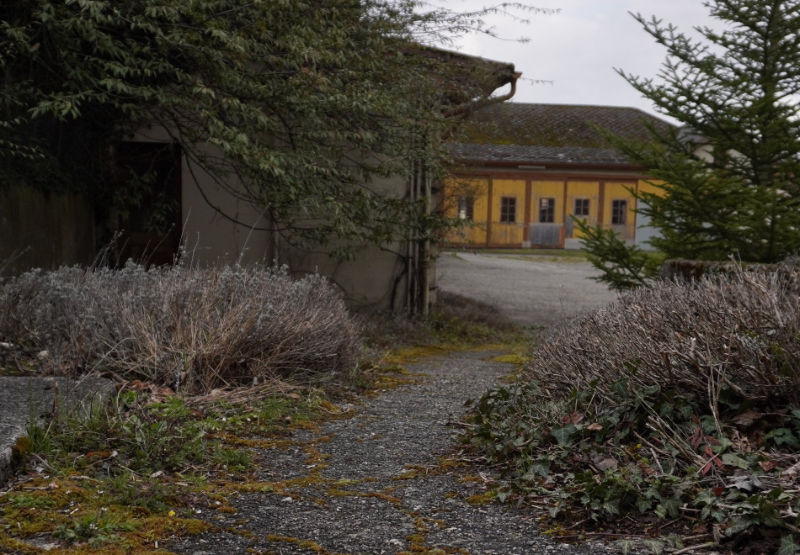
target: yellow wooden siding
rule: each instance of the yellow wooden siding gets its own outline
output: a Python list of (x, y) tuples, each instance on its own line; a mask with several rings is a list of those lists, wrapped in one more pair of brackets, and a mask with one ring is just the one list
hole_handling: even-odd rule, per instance
[[(635, 198), (629, 190), (634, 189), (636, 184), (631, 182), (605, 182), (605, 189), (602, 222), (603, 226), (609, 228), (613, 228), (623, 235), (623, 239), (632, 239), (635, 235)], [(612, 223), (612, 208), (614, 200), (623, 200), (627, 201), (626, 219), (624, 225), (616, 225)]]
[[(450, 243), (475, 245), (514, 246), (522, 245), (524, 240), (539, 244), (536, 239), (541, 239), (540, 230), (532, 230), (526, 234), (526, 221), (533, 225), (539, 224), (540, 202), (543, 198), (555, 198), (553, 224), (563, 225), (561, 238), (580, 238), (581, 234), (575, 229), (570, 217), (574, 212), (576, 199), (589, 199), (589, 222), (619, 231), (625, 239), (634, 239), (637, 222), (635, 211), (636, 200), (629, 190), (637, 187), (640, 192), (662, 193), (662, 190), (644, 180), (632, 181), (609, 181), (574, 179), (564, 180), (534, 180), (505, 178), (491, 180), (492, 200), (488, 198), (490, 178), (450, 177), (445, 182), (446, 198), (444, 212), (448, 217), (458, 218), (458, 200), (459, 196), (471, 196), (473, 200), (473, 224), (448, 233), (446, 240)], [(512, 197), (516, 199), (515, 223), (500, 223), (502, 197)], [(622, 225), (612, 225), (612, 208), (614, 200), (625, 200), (627, 204), (626, 223)], [(530, 199), (526, 199), (526, 192), (530, 190)], [(545, 231), (547, 226), (540, 226)]]
[(663, 183), (663, 181), (651, 181), (639, 180), (638, 185), (638, 191), (641, 193), (651, 193), (660, 196), (664, 196), (664, 190), (661, 188), (653, 184)]
[(446, 216), (452, 218), (459, 218), (459, 196), (473, 197), (473, 220), (471, 224), (466, 222), (462, 228), (452, 230), (448, 233), (446, 241), (450, 243), (482, 245), (486, 243), (486, 236), (487, 232), (486, 219), (488, 211), (488, 178), (478, 178), (450, 177), (445, 180), (445, 202), (444, 211)]
[(598, 222), (598, 214), (600, 203), (600, 185), (599, 181), (569, 181), (567, 184), (567, 221), (565, 222), (568, 230), (567, 237), (579, 238), (583, 236), (578, 230), (574, 228), (571, 222), (570, 216), (574, 215), (575, 199), (589, 199), (589, 215), (587, 219), (591, 225)]
[[(515, 245), (521, 245), (523, 240), (526, 181), (522, 179), (495, 179), (492, 183), (493, 198), (492, 203), (490, 244)], [(501, 207), (501, 201), (502, 197), (512, 197), (516, 199), (515, 223), (500, 223)]]

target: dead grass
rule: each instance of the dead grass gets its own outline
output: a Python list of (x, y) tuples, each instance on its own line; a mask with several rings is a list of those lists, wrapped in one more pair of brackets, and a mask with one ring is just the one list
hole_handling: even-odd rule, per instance
[(534, 331), (519, 326), (504, 316), (492, 305), (454, 293), (439, 291), (437, 295), (437, 302), (433, 307), (429, 316), (412, 319), (396, 314), (363, 312), (355, 315), (363, 330), (366, 343), (373, 348), (380, 350), (408, 347), (429, 347), (466, 348), (489, 344), (517, 344), (529, 342)]

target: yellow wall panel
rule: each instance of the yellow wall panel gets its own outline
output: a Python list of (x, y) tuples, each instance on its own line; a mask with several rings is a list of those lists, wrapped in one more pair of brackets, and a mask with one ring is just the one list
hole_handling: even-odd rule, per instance
[[(634, 237), (635, 225), (635, 198), (629, 190), (635, 188), (635, 184), (630, 182), (605, 182), (605, 188), (602, 224), (606, 227), (612, 227), (622, 234), (624, 239), (631, 239)], [(612, 223), (612, 208), (614, 200), (623, 200), (627, 201), (627, 207), (625, 225), (616, 225)]]
[(449, 231), (446, 237), (446, 242), (458, 244), (485, 245), (486, 241), (486, 220), (488, 212), (488, 178), (449, 177), (445, 181), (444, 213), (448, 217), (456, 219), (459, 215), (459, 197), (464, 196), (473, 198), (473, 223), (465, 222), (463, 227)]
[[(492, 183), (493, 195), (491, 221), (491, 236), (489, 240), (491, 244), (521, 245), (523, 240), (526, 185), (526, 179), (495, 179)], [(512, 197), (516, 199), (515, 223), (500, 223), (502, 197)]]
[[(446, 215), (454, 218), (459, 216), (458, 196), (469, 196), (473, 198), (473, 223), (462, 228), (448, 233), (447, 242), (480, 246), (488, 244), (518, 246), (527, 238), (525, 227), (526, 220), (533, 224), (539, 223), (541, 199), (548, 198), (555, 199), (552, 223), (565, 225), (563, 237), (580, 237), (569, 217), (574, 214), (575, 199), (589, 199), (589, 223), (599, 223), (605, 227), (611, 227), (613, 200), (627, 200), (626, 222), (624, 226), (616, 225), (612, 226), (627, 239), (633, 238), (636, 224), (636, 200), (629, 190), (638, 187), (638, 191), (659, 194), (662, 190), (644, 180), (631, 180), (609, 181), (573, 179), (567, 181), (559, 180), (530, 180), (530, 199), (526, 199), (527, 179), (492, 179), (492, 199), (488, 199), (489, 177), (450, 177), (445, 180), (446, 199), (443, 208)], [(500, 223), (502, 201), (503, 196), (516, 198), (515, 223)]]
[(563, 223), (564, 181), (532, 181), (532, 197), (530, 219), (530, 223), (539, 223), (540, 200), (544, 198), (551, 198), (555, 199), (554, 219), (552, 223)]
[(628, 200), (628, 209), (627, 222), (633, 217), (634, 202), (634, 198), (629, 189), (633, 189), (636, 184), (622, 182), (618, 183), (612, 182), (606, 182), (605, 187), (605, 194), (603, 216), (604, 223), (611, 223), (611, 209), (613, 200)]
[(492, 184), (493, 190), (493, 200), (491, 220), (494, 222), (500, 222), (501, 197), (512, 197), (516, 198), (516, 222), (520, 223), (524, 221), (524, 211), (526, 184), (526, 180), (502, 179), (495, 179)]
[(638, 192), (652, 193), (663, 197), (664, 190), (650, 183), (663, 183), (663, 181), (651, 181), (639, 180), (638, 185)]
[(597, 222), (600, 204), (600, 181), (569, 181), (567, 184), (567, 219), (565, 223), (567, 230), (567, 237), (572, 237), (579, 238), (583, 236), (577, 229), (575, 229), (570, 217), (574, 215), (575, 203), (575, 199), (587, 199), (589, 202), (589, 212), (588, 217), (584, 217), (589, 223), (593, 224)]

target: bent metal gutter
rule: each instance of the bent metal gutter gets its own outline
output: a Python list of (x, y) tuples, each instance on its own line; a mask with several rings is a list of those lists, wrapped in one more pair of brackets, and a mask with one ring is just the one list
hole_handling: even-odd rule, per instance
[(487, 96), (476, 101), (467, 103), (445, 113), (445, 117), (451, 117), (459, 115), (466, 115), (479, 109), (492, 104), (503, 102), (512, 98), (516, 92), (517, 80), (521, 77), (522, 73), (520, 72), (514, 72), (510, 81), (511, 89), (508, 93), (497, 97)]

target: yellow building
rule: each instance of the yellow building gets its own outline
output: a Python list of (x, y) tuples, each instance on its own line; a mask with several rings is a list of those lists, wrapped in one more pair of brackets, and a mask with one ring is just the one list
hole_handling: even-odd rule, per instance
[(635, 192), (658, 190), (649, 184), (642, 168), (633, 164), (620, 153), (609, 146), (598, 127), (633, 141), (648, 139), (647, 125), (664, 129), (670, 124), (635, 109), (614, 107), (505, 103), (485, 108), (471, 117), (458, 141), (448, 145), (455, 164), (450, 176), (445, 180), (444, 210), (447, 215), (465, 220), (463, 228), (449, 233), (446, 244), (476, 247), (521, 247), (580, 248), (579, 235), (573, 224), (572, 216), (613, 229), (628, 242), (641, 244), (653, 234), (645, 222), (637, 220)]

